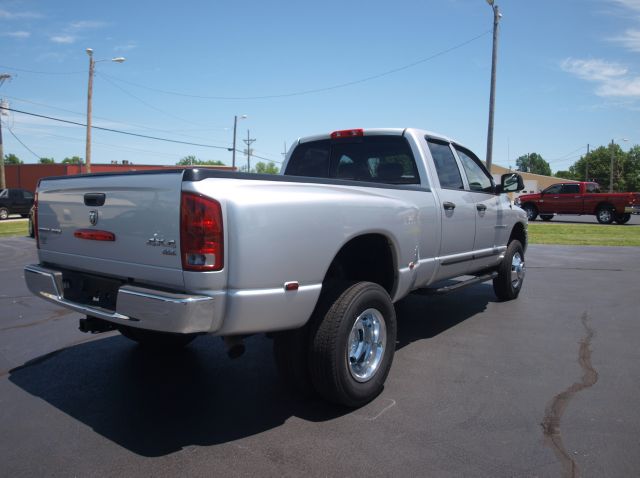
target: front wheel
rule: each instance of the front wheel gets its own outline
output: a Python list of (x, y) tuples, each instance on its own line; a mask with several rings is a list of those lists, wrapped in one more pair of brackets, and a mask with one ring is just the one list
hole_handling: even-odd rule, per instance
[[(359, 407), (374, 399), (382, 390), (394, 357), (396, 336), (396, 320), (394, 307), (388, 294), (380, 285), (368, 282), (359, 282), (344, 289), (331, 304), (327, 311), (320, 317), (315, 317), (311, 330), (310, 371), (313, 384), (316, 390), (327, 400), (350, 407)], [(320, 307), (321, 311), (327, 309)]]
[(524, 256), (524, 251), (521, 243), (517, 240), (513, 240), (508, 246), (504, 259), (498, 268), (498, 276), (494, 278), (493, 282), (494, 292), (499, 299), (505, 301), (512, 300), (518, 297), (522, 287), (526, 271)]
[(178, 350), (185, 347), (196, 338), (197, 334), (180, 334), (155, 331), (123, 326), (119, 328), (120, 333), (127, 338), (136, 342), (141, 346), (147, 349), (162, 350)]
[(526, 204), (522, 206), (522, 208), (526, 214), (529, 222), (535, 221), (538, 215), (538, 211), (536, 207), (534, 205), (530, 204)]
[(614, 212), (612, 208), (608, 206), (602, 206), (597, 210), (596, 215), (597, 221), (601, 224), (611, 224), (614, 219)]
[(0, 210), (0, 220), (4, 220), (8, 218), (9, 216), (9, 211), (7, 208), (3, 207), (1, 207)]
[(617, 214), (615, 217), (615, 222), (621, 225), (625, 224), (630, 221), (631, 216), (632, 215), (628, 213), (625, 213), (621, 214)]

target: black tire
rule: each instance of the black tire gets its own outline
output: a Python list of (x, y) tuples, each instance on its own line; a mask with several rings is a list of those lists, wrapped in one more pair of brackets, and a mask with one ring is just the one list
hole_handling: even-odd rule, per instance
[(30, 216), (27, 212), (27, 214), (20, 214), (21, 218), (28, 218)]
[(130, 327), (120, 327), (119, 330), (121, 334), (129, 339), (134, 341), (146, 349), (161, 350), (178, 350), (185, 347), (197, 337), (197, 334), (181, 334), (161, 332), (141, 329)]
[(527, 218), (529, 222), (535, 221), (538, 215), (538, 211), (536, 207), (532, 204), (525, 204), (521, 207), (525, 212), (527, 214)]
[(552, 215), (541, 214), (540, 217), (542, 220), (547, 222), (552, 220), (554, 216)]
[(0, 207), (0, 220), (6, 220), (9, 216), (9, 211), (8, 209), (4, 207)]
[(632, 214), (626, 213), (622, 214), (617, 214), (614, 219), (616, 223), (620, 224), (621, 225), (625, 224), (630, 221), (631, 215)]
[(609, 206), (601, 206), (596, 212), (596, 218), (600, 224), (610, 224), (613, 222), (615, 214), (613, 208)]
[(388, 294), (380, 285), (368, 282), (360, 282), (349, 286), (332, 301), (326, 313), (315, 317), (310, 325), (311, 329), (310, 367), (312, 383), (319, 394), (329, 401), (349, 407), (359, 407), (369, 402), (381, 393), (392, 363), (395, 351), (396, 333), (396, 320), (394, 307)]
[(494, 291), (499, 300), (505, 301), (512, 300), (518, 297), (522, 287), (526, 271), (524, 256), (524, 251), (521, 243), (517, 240), (513, 240), (508, 246), (504, 258), (497, 271), (499, 275), (493, 279), (493, 283)]

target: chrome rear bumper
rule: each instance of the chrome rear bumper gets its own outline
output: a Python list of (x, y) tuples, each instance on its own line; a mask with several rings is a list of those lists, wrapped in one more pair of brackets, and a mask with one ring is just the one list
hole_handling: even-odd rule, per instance
[(129, 285), (119, 286), (115, 311), (95, 306), (73, 302), (64, 298), (62, 271), (46, 268), (39, 265), (27, 265), (24, 270), (26, 283), (30, 291), (35, 295), (58, 305), (86, 315), (96, 317), (113, 323), (157, 331), (177, 333), (194, 333), (215, 331), (221, 326), (222, 314), (216, 314), (216, 298), (208, 296), (179, 294)]

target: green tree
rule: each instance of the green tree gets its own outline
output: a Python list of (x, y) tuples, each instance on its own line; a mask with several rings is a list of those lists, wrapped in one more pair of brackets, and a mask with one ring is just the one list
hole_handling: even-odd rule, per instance
[(224, 162), (217, 160), (201, 160), (193, 155), (189, 155), (184, 157), (179, 161), (175, 164), (184, 166), (189, 165), (205, 165), (224, 166)]
[(623, 175), (626, 187), (626, 191), (640, 191), (640, 146), (635, 144), (626, 154), (626, 160)]
[(551, 176), (551, 168), (548, 162), (543, 159), (540, 155), (534, 152), (532, 153), (520, 156), (516, 161), (517, 171), (526, 172), (543, 175)]
[(84, 159), (77, 156), (73, 156), (71, 157), (67, 157), (61, 162), (64, 164), (84, 164)]
[(575, 180), (579, 180), (579, 179), (575, 177), (573, 173), (570, 172), (572, 171), (566, 170), (560, 170), (555, 173), (554, 176), (558, 178), (564, 179)]
[(4, 163), (7, 164), (23, 164), (23, 160), (22, 162), (15, 154), (11, 153), (12, 154), (6, 154), (4, 158)]
[(275, 165), (275, 164), (271, 162), (267, 163), (262, 162), (258, 162), (255, 166), (255, 172), (261, 174), (278, 174), (279, 172), (279, 167)]
[(39, 160), (39, 163), (42, 164), (54, 164), (55, 162), (54, 158), (41, 157)]
[(612, 156), (613, 156), (613, 191), (637, 191), (640, 187), (640, 146), (636, 145), (625, 153), (618, 144), (601, 146), (584, 155), (569, 168), (569, 172), (574, 175), (574, 179), (594, 181), (600, 184), (602, 190), (608, 190), (610, 181)]

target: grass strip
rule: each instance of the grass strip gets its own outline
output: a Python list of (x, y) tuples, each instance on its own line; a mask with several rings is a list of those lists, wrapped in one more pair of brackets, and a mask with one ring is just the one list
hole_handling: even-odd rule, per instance
[(0, 237), (28, 236), (28, 220), (22, 220), (20, 221), (0, 221)]
[(535, 244), (576, 245), (599, 246), (640, 246), (640, 227), (635, 226), (623, 225), (577, 224), (534, 224), (529, 224), (529, 243)]

